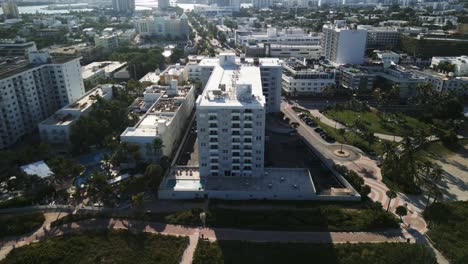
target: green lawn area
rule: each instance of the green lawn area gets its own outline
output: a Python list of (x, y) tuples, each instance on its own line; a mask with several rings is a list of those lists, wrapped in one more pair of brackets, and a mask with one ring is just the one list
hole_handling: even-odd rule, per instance
[(368, 123), (369, 129), (375, 133), (379, 133), (391, 135), (402, 135), (407, 134), (408, 130), (415, 129), (429, 129), (430, 125), (427, 124), (407, 115), (400, 113), (398, 115), (398, 123), (394, 121), (393, 115), (379, 115), (377, 110), (365, 111), (359, 112), (348, 110), (336, 111), (338, 110), (329, 110), (323, 114), (329, 118), (337, 120), (342, 123), (349, 127), (357, 120), (359, 119)]
[(463, 151), (466, 146), (468, 146), (468, 139), (462, 139), (458, 141), (456, 145), (452, 146), (448, 146), (443, 143), (444, 142), (436, 141), (427, 143), (419, 149), (418, 154), (418, 156), (422, 156), (421, 155), (433, 158), (433, 159), (437, 159), (445, 157), (459, 153)]
[[(398, 228), (399, 224), (399, 220), (393, 215), (387, 212), (375, 203), (367, 202), (360, 205), (319, 205), (307, 208), (293, 209), (249, 210), (232, 209), (213, 207), (208, 210), (206, 224), (211, 227), (220, 227), (246, 229), (261, 230), (317, 231), (362, 231), (392, 229)], [(66, 223), (95, 218), (110, 218), (131, 219), (162, 222), (170, 224), (195, 225), (201, 225), (199, 216), (203, 209), (192, 209), (168, 214), (150, 213), (128, 214), (76, 214), (72, 216), (67, 216), (52, 223), (51, 226), (55, 226), (62, 225)]]
[(143, 264), (147, 263), (170, 264), (178, 264), (182, 254), (188, 243), (188, 239), (184, 237), (166, 236), (141, 233), (136, 235), (129, 232), (121, 230), (122, 231), (93, 232), (70, 234), (53, 238), (18, 248), (11, 251), (5, 259), (0, 262), (2, 264), (22, 264), (24, 263), (33, 264), (78, 263), (85, 264), (90, 263), (134, 263)]
[[(354, 146), (368, 153), (373, 152), (380, 154), (382, 153), (382, 143), (376, 137), (376, 140), (370, 144), (368, 141), (356, 133), (348, 131), (347, 130), (344, 134), (340, 134), (337, 129), (326, 124), (322, 122), (317, 118), (314, 117), (309, 111), (296, 108), (295, 111), (298, 112), (303, 112), (311, 117), (318, 125), (320, 127), (331, 136), (335, 138), (337, 142)], [(301, 123), (302, 126), (306, 124)]]
[(16, 215), (0, 215), (0, 238), (8, 236), (13, 236), (25, 234), (34, 231), (40, 227), (43, 223), (45, 219), (43, 213), (39, 212), (26, 214)]
[(236, 264), (240, 263), (245, 264), (270, 263), (268, 264), (301, 263), (351, 264), (393, 264), (397, 263), (402, 264), (434, 264), (438, 262), (423, 245), (419, 244), (393, 243), (382, 243), (372, 244), (368, 243), (352, 244), (317, 244), (295, 243), (260, 243), (240, 241), (219, 241), (214, 243), (206, 241), (199, 241), (194, 257), (193, 264), (203, 264), (207, 263), (214, 264)]
[(424, 212), (424, 217), (429, 224), (429, 230), (428, 235), (435, 244), (434, 246), (442, 252), (450, 261), (450, 263), (457, 264), (468, 263), (468, 201), (458, 201), (456, 202), (446, 202), (436, 203), (428, 207)]

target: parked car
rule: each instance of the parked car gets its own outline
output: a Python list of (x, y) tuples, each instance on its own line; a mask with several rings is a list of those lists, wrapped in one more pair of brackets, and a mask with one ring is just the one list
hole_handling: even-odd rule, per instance
[(294, 126), (292, 127), (297, 128), (300, 124), (297, 122), (291, 122), (291, 126)]
[(324, 140), (330, 143), (332, 143), (336, 142), (336, 139), (334, 137), (327, 135), (328, 136), (324, 138)]
[(306, 124), (311, 127), (316, 127), (317, 125), (315, 122), (311, 121), (309, 122), (306, 123)]
[(314, 131), (318, 133), (323, 132), (323, 129), (319, 127), (315, 128)]
[(301, 112), (301, 113), (298, 114), (298, 117), (302, 118), (306, 116), (305, 114)]

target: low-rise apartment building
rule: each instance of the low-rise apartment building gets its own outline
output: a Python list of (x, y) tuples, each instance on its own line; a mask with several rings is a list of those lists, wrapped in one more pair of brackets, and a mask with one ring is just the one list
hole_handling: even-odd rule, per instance
[[(180, 142), (184, 132), (187, 128), (190, 116), (193, 111), (195, 103), (196, 90), (193, 85), (182, 86), (178, 86), (177, 80), (172, 80), (169, 86), (165, 86), (155, 85), (147, 87), (143, 96), (143, 100), (139, 102), (140, 111), (145, 113), (134, 127), (127, 128), (120, 136), (121, 141), (137, 144), (139, 146), (141, 155), (147, 162), (159, 160), (163, 156), (171, 157), (176, 148)], [(164, 145), (160, 153), (154, 149), (153, 144), (156, 138), (161, 139)]]
[(82, 75), (83, 81), (88, 81), (92, 84), (96, 84), (99, 79), (104, 78), (113, 78), (114, 74), (119, 71), (126, 67), (127, 63), (126, 62), (112, 61), (104, 61), (100, 62), (94, 62), (89, 64), (82, 67)]
[(283, 73), (282, 78), (283, 82), (282, 84), (283, 92), (290, 96), (305, 95), (315, 95), (320, 93), (327, 87), (336, 85), (336, 69), (325, 69), (317, 65), (308, 65), (302, 61), (295, 59), (291, 59), (283, 62)]
[(98, 96), (106, 101), (112, 99), (114, 85), (108, 84), (104, 84), (96, 87), (89, 91), (76, 101), (62, 108), (45, 120), (38, 124), (41, 140), (57, 148), (61, 148), (66, 149), (70, 144), (70, 135), (71, 127), (80, 117), (88, 114), (91, 110), (93, 105), (97, 100)]

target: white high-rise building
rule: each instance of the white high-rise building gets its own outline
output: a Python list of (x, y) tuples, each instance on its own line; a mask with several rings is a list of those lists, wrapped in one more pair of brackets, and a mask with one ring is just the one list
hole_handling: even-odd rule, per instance
[(167, 8), (170, 7), (170, 0), (158, 0), (158, 9), (162, 10)]
[(338, 65), (347, 64), (362, 64), (364, 60), (367, 38), (367, 31), (364, 29), (359, 29), (352, 25), (350, 26), (346, 25), (344, 21), (335, 21), (335, 24), (323, 25), (323, 36), (322, 43), (323, 53), (326, 59)]
[(74, 57), (56, 57), (52, 58), (47, 51), (29, 53), (29, 61), (20, 60), (18, 61), (10, 61), (0, 65), (0, 149), (10, 146), (15, 143), (23, 136), (37, 129), (37, 124), (52, 115), (55, 111), (64, 106), (79, 99), (85, 92), (84, 86), (81, 74), (80, 58)]
[(199, 171), (201, 176), (246, 176), (261, 177), (264, 173), (264, 152), (266, 100), (262, 90), (261, 67), (252, 61), (238, 60), (233, 53), (221, 53), (205, 87), (203, 94), (197, 99), (196, 106), (199, 158)]
[(254, 8), (259, 8), (259, 9), (263, 8), (267, 8), (272, 6), (273, 5), (273, 1), (271, 0), (253, 0), (252, 3)]
[(112, 6), (114, 11), (118, 13), (125, 14), (132, 14), (135, 10), (135, 0), (112, 0)]
[(19, 13), (17, 5), (15, 1), (11, 0), (4, 0), (2, 4), (2, 6), (3, 14), (8, 18), (17, 18), (19, 17)]

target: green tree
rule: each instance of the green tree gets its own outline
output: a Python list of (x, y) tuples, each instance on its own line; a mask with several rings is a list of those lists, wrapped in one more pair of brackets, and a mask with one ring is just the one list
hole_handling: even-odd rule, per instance
[(139, 193), (131, 196), (132, 203), (132, 207), (135, 208), (141, 208), (143, 205), (144, 193), (142, 192)]
[(149, 189), (154, 191), (158, 189), (164, 175), (162, 174), (164, 173), (163, 169), (160, 165), (156, 164), (149, 164), (146, 168), (144, 175), (145, 178)]
[(397, 207), (395, 212), (400, 218), (400, 220), (404, 220), (402, 218), (407, 215), (407, 208), (403, 206), (401, 206), (401, 205)]

